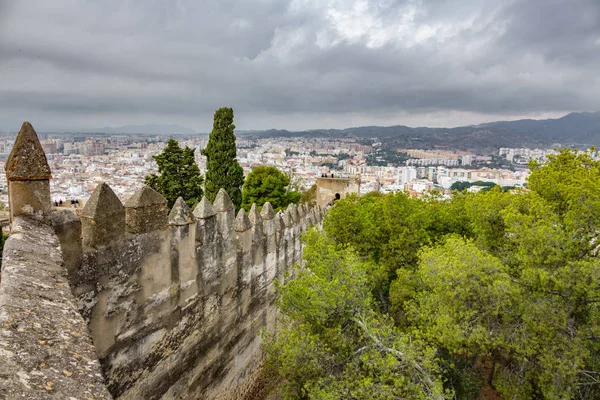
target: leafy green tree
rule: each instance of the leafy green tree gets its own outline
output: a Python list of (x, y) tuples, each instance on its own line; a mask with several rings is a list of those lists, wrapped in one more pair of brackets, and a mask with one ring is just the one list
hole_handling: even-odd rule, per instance
[(260, 206), (269, 201), (275, 210), (283, 209), (291, 203), (298, 203), (302, 194), (296, 191), (289, 190), (290, 182), (290, 178), (274, 166), (260, 166), (254, 168), (248, 175), (244, 182), (242, 194), (242, 208), (249, 210), (253, 202)]
[(196, 150), (186, 147), (182, 150), (177, 141), (170, 138), (163, 152), (153, 157), (158, 166), (158, 174), (150, 174), (145, 177), (145, 183), (152, 188), (160, 193), (167, 199), (169, 208), (171, 208), (177, 198), (181, 196), (191, 208), (201, 200), (203, 193), (202, 187), (203, 181), (203, 177), (195, 161), (194, 154)]
[(460, 192), (472, 186), (473, 185), (469, 182), (465, 181), (456, 181), (458, 182), (454, 182), (450, 187), (451, 192), (452, 191), (456, 190)]
[(242, 196), (241, 189), (244, 182), (243, 170), (236, 159), (237, 153), (235, 142), (236, 138), (234, 132), (235, 126), (233, 123), (233, 109), (225, 107), (218, 109), (215, 113), (213, 127), (207, 146), (201, 153), (207, 157), (207, 167), (205, 188), (206, 196), (210, 201), (214, 201), (218, 191), (222, 188), (226, 190), (234, 205), (239, 208), (242, 202)]
[(372, 288), (379, 274), (379, 267), (371, 262), (365, 262), (350, 248), (339, 248), (321, 232), (310, 230), (305, 237), (306, 248), (304, 253), (305, 267), (296, 270), (297, 277), (279, 288), (278, 306), (285, 317), (275, 334), (268, 336), (266, 341), (267, 367), (279, 374), (283, 382), (280, 393), (284, 398), (335, 399), (388, 399), (392, 398), (435, 399), (451, 398), (451, 393), (444, 391), (439, 375), (434, 352), (417, 338), (412, 338), (395, 329), (390, 319), (373, 310)]
[(478, 181), (472, 182), (462, 181), (459, 181), (455, 182), (451, 185), (450, 190), (452, 191), (456, 190), (460, 192), (473, 186), (481, 186), (483, 187), (482, 191), (487, 191), (496, 186), (497, 184), (492, 182)]
[[(564, 150), (543, 165), (532, 163), (528, 190), (503, 191), (499, 186), (476, 193), (457, 192), (447, 201), (435, 195), (412, 199), (401, 193), (382, 196), (348, 196), (331, 208), (324, 218), (324, 233), (308, 233), (305, 245), (305, 266), (296, 270), (297, 278), (278, 288), (279, 304), (285, 319), (275, 335), (267, 340), (268, 362), (280, 370), (289, 397), (351, 399), (374, 398), (415, 398), (453, 395), (461, 399), (480, 399), (480, 387), (505, 399), (600, 399), (600, 188), (600, 163), (587, 153)], [(412, 361), (435, 375), (436, 391), (424, 380), (411, 374)], [(400, 368), (393, 358), (396, 350), (409, 357)], [(407, 339), (414, 347), (402, 347)]]

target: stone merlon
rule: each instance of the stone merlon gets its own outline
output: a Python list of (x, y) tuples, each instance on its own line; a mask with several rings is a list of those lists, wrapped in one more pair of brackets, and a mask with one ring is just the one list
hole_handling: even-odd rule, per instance
[(107, 244), (112, 241), (121, 237), (125, 232), (125, 208), (119, 199), (109, 186), (105, 182), (97, 186), (83, 209), (81, 214), (83, 245), (91, 247), (102, 246)]
[(218, 212), (223, 212), (235, 209), (234, 205), (226, 191), (222, 187), (216, 195), (215, 200), (213, 205), (214, 209)]
[(216, 212), (210, 201), (204, 196), (194, 209), (193, 214), (196, 218), (200, 219), (204, 219), (209, 218), (216, 215)]
[(263, 220), (269, 220), (274, 218), (275, 214), (272, 206), (270, 202), (265, 202), (263, 205), (261, 212), (261, 216)]
[(189, 208), (183, 198), (179, 197), (176, 201), (169, 215), (168, 219), (169, 225), (183, 226), (190, 224), (194, 222), (194, 218)]
[(28, 122), (24, 122), (18, 134), (11, 152), (5, 165), (7, 180), (12, 181), (23, 181), (46, 180), (51, 179), (51, 171), (44, 152), (37, 135), (32, 125)]
[(242, 207), (238, 213), (238, 214), (235, 221), (235, 231), (238, 232), (244, 232), (252, 228), (252, 226), (251, 222), (246, 213), (244, 209)]
[(132, 233), (144, 233), (162, 229), (166, 227), (168, 223), (167, 216), (168, 212), (167, 201), (161, 194), (144, 184), (125, 204), (126, 214), (126, 222), (127, 232)]
[(29, 122), (24, 122), (17, 136), (15, 143), (5, 166), (9, 197), (11, 219), (19, 215), (33, 216), (40, 220), (46, 220), (51, 209), (50, 186), (49, 181), (51, 177), (51, 172), (45, 154), (35, 131)]

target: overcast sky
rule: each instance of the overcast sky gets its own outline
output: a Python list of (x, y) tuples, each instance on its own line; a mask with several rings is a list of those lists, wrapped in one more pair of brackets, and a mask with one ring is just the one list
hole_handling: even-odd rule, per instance
[(119, 0), (0, 0), (0, 130), (17, 130), (23, 120), (30, 120), (38, 130), (77, 129), (134, 124), (179, 124), (203, 133), (211, 130), (214, 110), (221, 106), (234, 107), (237, 129), (279, 129), (336, 128), (365, 125), (456, 126), (501, 119), (555, 117), (571, 111), (600, 111), (600, 0)]

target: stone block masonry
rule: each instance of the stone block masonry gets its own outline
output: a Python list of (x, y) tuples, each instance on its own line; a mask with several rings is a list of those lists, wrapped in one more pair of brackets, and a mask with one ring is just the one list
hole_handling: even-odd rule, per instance
[[(45, 398), (54, 392), (54, 398), (135, 399), (241, 399), (255, 386), (262, 358), (260, 330), (272, 328), (276, 322), (274, 282), (302, 258), (301, 234), (312, 225), (320, 225), (323, 209), (291, 205), (283, 215), (275, 214), (268, 202), (260, 210), (254, 205), (248, 215), (242, 209), (237, 215), (227, 193), (221, 189), (212, 205), (205, 197), (192, 212), (182, 199), (178, 199), (169, 214), (164, 197), (147, 187), (141, 188), (124, 206), (107, 184), (100, 184), (79, 216), (50, 212), (44, 203), (29, 207), (28, 197), (14, 199), (29, 213), (13, 217), (13, 233), (6, 243), (0, 290), (0, 398)], [(19, 182), (28, 182), (25, 171), (20, 173)], [(45, 378), (52, 382), (49, 389), (42, 385)], [(23, 393), (26, 397), (9, 397), (15, 393)]]
[[(80, 265), (71, 277), (73, 292), (78, 300), (81, 313), (88, 322), (109, 390), (116, 399), (150, 399), (243, 398), (244, 388), (251, 388), (262, 357), (259, 331), (264, 327), (273, 327), (276, 319), (274, 281), (301, 259), (300, 234), (314, 221), (320, 221), (319, 212), (302, 208), (301, 214), (295, 205), (286, 210), (288, 225), (277, 230), (275, 216), (269, 203), (264, 206), (261, 215), (254, 204), (248, 216), (243, 209), (235, 216), (234, 207), (226, 192), (221, 190), (213, 205), (204, 197), (192, 213), (182, 199), (177, 200), (167, 219), (166, 211), (153, 218), (146, 212), (136, 213), (144, 223), (128, 214), (111, 214), (112, 226), (127, 226), (113, 235), (113, 239), (100, 245), (90, 238), (106, 237), (106, 228), (100, 224), (90, 224), (88, 229), (83, 231), (83, 246)], [(104, 220), (98, 207), (96, 213), (89, 216), (93, 220)], [(143, 227), (148, 220), (154, 229), (147, 231)], [(156, 193), (143, 190), (155, 199)], [(164, 219), (168, 224), (151, 222)], [(81, 216), (91, 214), (85, 208)], [(145, 202), (143, 193), (138, 198)], [(111, 205), (110, 210), (119, 208)]]
[(50, 226), (30, 217), (19, 216), (13, 220), (11, 237), (5, 243), (0, 284), (0, 399), (112, 399), (105, 385), (100, 366), (85, 321), (77, 310), (77, 303), (70, 289), (58, 239)]

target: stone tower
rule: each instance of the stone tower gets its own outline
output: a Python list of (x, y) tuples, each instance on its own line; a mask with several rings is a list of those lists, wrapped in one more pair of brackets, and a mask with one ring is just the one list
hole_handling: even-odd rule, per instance
[(352, 192), (360, 195), (360, 176), (355, 177), (339, 178), (332, 178), (326, 177), (318, 178), (316, 183), (317, 187), (317, 204), (322, 207), (326, 205), (338, 196), (341, 200), (342, 199)]

